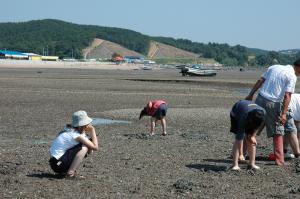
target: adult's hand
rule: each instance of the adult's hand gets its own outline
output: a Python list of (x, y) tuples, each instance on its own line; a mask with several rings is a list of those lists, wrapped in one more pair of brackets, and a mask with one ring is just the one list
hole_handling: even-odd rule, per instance
[(287, 119), (285, 112), (284, 114), (281, 114), (280, 118), (279, 118), (282, 125), (284, 125), (286, 123)]
[(253, 100), (253, 95), (249, 95), (244, 99), (251, 101)]

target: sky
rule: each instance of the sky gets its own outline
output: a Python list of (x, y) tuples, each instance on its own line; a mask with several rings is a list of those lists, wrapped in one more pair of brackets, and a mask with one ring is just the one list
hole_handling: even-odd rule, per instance
[(0, 23), (5, 22), (22, 22), (41, 19), (57, 19), (78, 24), (83, 24), (104, 26), (124, 28), (132, 30), (151, 36), (161, 36), (187, 39), (197, 42), (206, 43), (210, 42), (221, 43), (226, 43), (230, 45), (242, 45), (248, 47), (269, 50), (280, 50), (300, 48), (300, 16), (299, 12), (300, 4), (300, 0), (150, 0), (87, 0), (83, 1), (75, 0), (22, 0), (16, 1), (0, 0)]

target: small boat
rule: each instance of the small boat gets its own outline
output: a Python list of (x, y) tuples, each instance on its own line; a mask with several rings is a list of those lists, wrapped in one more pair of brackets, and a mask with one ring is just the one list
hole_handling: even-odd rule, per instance
[(152, 67), (148, 65), (145, 65), (140, 68), (143, 70), (152, 70), (153, 68)]
[(185, 67), (181, 68), (181, 72), (179, 73), (182, 73), (182, 76), (216, 76), (217, 72), (216, 70), (212, 69), (206, 69), (198, 65), (193, 65), (189, 67)]

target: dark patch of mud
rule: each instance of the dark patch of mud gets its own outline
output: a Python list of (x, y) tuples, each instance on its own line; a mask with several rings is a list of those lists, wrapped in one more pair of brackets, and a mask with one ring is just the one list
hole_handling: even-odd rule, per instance
[(213, 86), (224, 87), (224, 86), (234, 88), (241, 88), (239, 87), (248, 88), (254, 85), (252, 84), (254, 83), (236, 82), (223, 81), (207, 80), (189, 80), (183, 79), (185, 80), (173, 79), (123, 79), (125, 80), (132, 81), (149, 82), (168, 83), (173, 83), (188, 84), (205, 85), (209, 86)]
[(173, 185), (173, 187), (177, 190), (175, 191), (180, 192), (182, 193), (188, 191), (192, 191), (193, 189), (193, 183), (187, 180), (183, 179), (180, 179), (176, 181)]
[(228, 167), (223, 165), (219, 165), (207, 164), (189, 164), (187, 165), (186, 166), (186, 167), (192, 169), (196, 169), (202, 172), (209, 172), (207, 173), (214, 172), (224, 172), (228, 170)]
[(17, 163), (11, 162), (2, 162), (4, 163), (0, 163), (0, 174), (5, 175), (10, 175), (15, 174), (21, 170), (20, 168), (20, 164), (21, 165), (23, 164), (20, 162), (15, 162)]

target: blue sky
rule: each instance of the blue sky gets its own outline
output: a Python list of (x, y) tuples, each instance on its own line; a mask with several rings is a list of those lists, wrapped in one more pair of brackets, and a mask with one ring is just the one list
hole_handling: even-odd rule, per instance
[(285, 49), (300, 48), (300, 16), (299, 12), (300, 4), (300, 0), (153, 0), (149, 1), (137, 0), (87, 0), (83, 1), (73, 0), (33, 0), (7, 1), (1, 0), (0, 7), (0, 22), (16, 22), (50, 18), (57, 19), (80, 24), (88, 24), (124, 28), (134, 30), (150, 36), (163, 36), (188, 39), (194, 41), (206, 43), (210, 42), (225, 43), (232, 45), (240, 44), (241, 45), (269, 50), (278, 50)]

